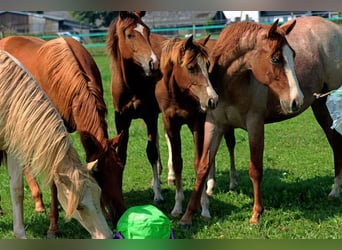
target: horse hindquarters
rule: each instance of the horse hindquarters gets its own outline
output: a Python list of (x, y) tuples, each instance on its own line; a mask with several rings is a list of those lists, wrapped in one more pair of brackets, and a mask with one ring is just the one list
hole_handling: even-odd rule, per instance
[(333, 188), (329, 194), (329, 198), (334, 198), (339, 196), (342, 185), (342, 135), (338, 133), (335, 129), (331, 129), (332, 120), (325, 104), (327, 97), (321, 98), (315, 101), (312, 105), (312, 109), (316, 119), (324, 131), (330, 145), (333, 151), (334, 160), (335, 176), (334, 184)]

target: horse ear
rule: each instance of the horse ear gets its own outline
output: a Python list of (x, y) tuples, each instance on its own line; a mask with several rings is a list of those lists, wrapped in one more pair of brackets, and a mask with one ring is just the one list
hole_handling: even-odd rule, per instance
[(84, 131), (82, 131), (81, 133), (80, 131), (81, 142), (84, 146), (86, 153), (86, 161), (89, 162), (93, 161), (99, 158), (104, 154), (103, 148), (102, 147), (100, 143), (93, 135), (88, 132)]
[(278, 25), (279, 19), (277, 19), (273, 24), (269, 30), (268, 33), (268, 37), (271, 37), (272, 35), (276, 30)]
[(204, 45), (206, 45), (207, 41), (208, 42), (211, 35), (210, 33), (209, 35), (208, 35), (205, 37), (197, 41), (201, 44)]
[(193, 35), (191, 35), (185, 40), (184, 45), (184, 50), (190, 46), (193, 42)]
[(86, 168), (87, 166), (88, 171), (92, 172), (96, 172), (98, 170), (97, 168), (98, 164), (98, 160), (94, 160), (94, 161), (87, 163)]
[(127, 11), (120, 11), (119, 13), (119, 17), (122, 19), (124, 19), (128, 17), (128, 13), (130, 12)]
[(286, 35), (287, 35), (291, 32), (294, 27), (296, 23), (296, 22), (295, 18), (292, 22), (289, 22), (281, 26), (281, 30), (282, 29), (284, 30)]
[(134, 11), (135, 15), (141, 18), (144, 16), (145, 16), (146, 12), (147, 11), (135, 11), (135, 13)]
[(123, 130), (111, 140), (111, 145), (114, 149), (115, 151), (116, 149), (120, 144), (124, 133), (124, 132)]

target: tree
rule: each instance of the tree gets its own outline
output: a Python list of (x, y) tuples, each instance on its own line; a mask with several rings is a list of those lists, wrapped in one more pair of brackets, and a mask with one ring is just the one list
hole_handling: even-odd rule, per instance
[(119, 11), (71, 11), (70, 14), (77, 20), (83, 23), (91, 24), (92, 25), (108, 27), (110, 25), (111, 21), (115, 19), (118, 15)]

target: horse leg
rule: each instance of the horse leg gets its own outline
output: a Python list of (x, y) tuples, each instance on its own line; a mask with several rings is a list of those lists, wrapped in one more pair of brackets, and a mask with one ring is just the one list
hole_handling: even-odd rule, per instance
[[(234, 129), (229, 129), (224, 135), (224, 137), (229, 154), (230, 158), (230, 183), (229, 188), (230, 190), (234, 190), (237, 186), (238, 185), (237, 178), (237, 174), (235, 164), (235, 158), (234, 151), (236, 143), (234, 131)], [(206, 192), (208, 196), (212, 196), (215, 185), (215, 162), (212, 162), (212, 166), (210, 166), (209, 174), (208, 175), (207, 188)]]
[(252, 122), (247, 122), (247, 126), (249, 141), (250, 156), (249, 169), (249, 175), (252, 182), (254, 195), (254, 199), (253, 212), (249, 222), (252, 224), (257, 224), (262, 213), (264, 209), (262, 201), (261, 186), (263, 175), (263, 162), (264, 140), (264, 124), (259, 122), (254, 118)]
[(13, 227), (14, 237), (17, 239), (27, 239), (27, 238), (24, 226), (23, 207), (24, 190), (23, 177), (23, 171), (22, 167), (16, 158), (15, 158), (10, 155), (8, 155), (7, 159), (8, 171), (10, 179), (10, 185), (11, 197), (13, 209)]
[(117, 148), (117, 152), (124, 166), (126, 165), (127, 155), (127, 150), (129, 135), (129, 128), (131, 124), (131, 120), (130, 118), (126, 118), (118, 112), (115, 112), (115, 124), (117, 132), (117, 134), (118, 134), (122, 133), (121, 137), (120, 142)]
[(51, 193), (51, 198), (50, 211), (49, 215), (50, 223), (49, 228), (47, 234), (47, 238), (52, 239), (60, 236), (60, 230), (58, 224), (59, 215), (58, 206), (57, 192), (57, 188), (54, 182), (53, 182), (50, 187)]
[(334, 185), (331, 191), (328, 196), (330, 198), (335, 198), (339, 196), (342, 185), (342, 170), (341, 172), (342, 166), (342, 135), (338, 133), (335, 129), (331, 129), (332, 121), (331, 117), (327, 108), (325, 104), (327, 97), (321, 98), (316, 100), (312, 105), (312, 109), (316, 119), (324, 131), (330, 145), (333, 151), (334, 161), (335, 177), (334, 181)]
[(230, 190), (234, 190), (237, 186), (238, 185), (236, 168), (235, 163), (235, 158), (234, 151), (236, 143), (235, 135), (234, 133), (234, 129), (229, 129), (225, 134), (224, 136), (227, 148), (228, 148), (230, 159), (230, 187), (229, 185)]
[(31, 191), (32, 197), (35, 203), (35, 211), (39, 213), (41, 213), (45, 212), (45, 207), (42, 198), (42, 193), (38, 184), (36, 180), (32, 175), (29, 169), (28, 168), (24, 168), (24, 173), (28, 184)]
[(167, 133), (165, 133), (165, 136), (168, 149), (168, 185), (171, 186), (175, 185), (175, 173), (173, 167), (172, 154), (172, 150), (171, 146)]
[(172, 163), (175, 177), (176, 192), (175, 197), (175, 204), (173, 209), (172, 210), (171, 214), (173, 217), (177, 217), (181, 215), (183, 212), (182, 205), (184, 198), (184, 196), (182, 184), (182, 177), (183, 161), (181, 155), (181, 146), (180, 127), (178, 126), (174, 126), (169, 123), (164, 126), (165, 127), (167, 140), (169, 142), (170, 146)]
[(153, 178), (152, 183), (154, 194), (154, 203), (157, 204), (161, 203), (163, 200), (163, 198), (161, 194), (161, 180), (162, 166), (160, 156), (159, 148), (158, 127), (157, 128), (158, 120), (158, 114), (154, 115), (156, 116), (150, 116), (146, 119), (144, 119), (145, 122), (147, 126), (148, 141), (146, 149), (146, 154), (147, 152), (148, 159), (152, 167), (153, 173)]
[[(196, 169), (196, 178), (194, 188), (189, 202), (185, 213), (182, 217), (179, 223), (182, 225), (192, 225), (192, 217), (198, 208), (200, 204), (204, 187), (209, 171), (209, 167), (214, 160), (223, 134), (217, 131), (214, 134), (214, 130), (215, 125), (213, 123), (206, 121), (205, 123), (203, 148), (201, 158)], [(205, 208), (208, 212), (209, 210), (208, 208), (209, 202), (202, 201), (202, 212)]]

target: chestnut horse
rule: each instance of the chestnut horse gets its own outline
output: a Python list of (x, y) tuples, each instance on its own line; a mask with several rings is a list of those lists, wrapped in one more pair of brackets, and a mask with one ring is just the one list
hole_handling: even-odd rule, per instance
[[(116, 151), (120, 136), (108, 140), (107, 124), (105, 118), (107, 110), (103, 97), (103, 91), (101, 75), (95, 62), (87, 50), (78, 42), (71, 38), (57, 38), (47, 42), (34, 37), (12, 36), (0, 40), (0, 48), (12, 53), (18, 60), (22, 62), (38, 81), (60, 113), (67, 127), (69, 132), (79, 132), (86, 155), (87, 162), (98, 159), (97, 171), (91, 172), (102, 189), (101, 201), (102, 207), (106, 208), (114, 225), (125, 210), (125, 206), (122, 193), (122, 181), (123, 165)], [(55, 186), (51, 185), (52, 197), (50, 213), (50, 226), (48, 232), (48, 237), (55, 237), (60, 231), (58, 227), (58, 213)], [(39, 191), (39, 187), (26, 170), (27, 181)]]
[[(341, 60), (342, 56), (342, 46), (340, 42), (342, 39), (342, 29), (337, 25), (332, 22), (319, 17), (301, 17), (296, 19), (297, 23), (293, 30), (287, 37), (288, 42), (296, 52), (295, 63), (295, 68), (300, 86), (304, 94), (304, 103), (299, 111), (292, 115), (279, 113), (279, 104), (276, 98), (271, 94), (266, 95), (267, 89), (263, 90), (262, 95), (267, 98), (258, 100), (264, 102), (264, 108), (261, 113), (265, 115), (261, 118), (264, 123), (269, 123), (281, 121), (288, 119), (303, 112), (311, 106), (315, 117), (325, 133), (329, 143), (333, 151), (335, 175), (334, 185), (328, 196), (330, 198), (338, 197), (342, 186), (342, 136), (334, 130), (330, 128), (332, 124), (332, 120), (326, 106), (326, 96), (315, 98), (322, 93), (326, 93), (340, 87), (342, 80), (342, 74), (341, 70), (342, 64)], [(235, 165), (233, 160), (231, 167), (230, 183), (237, 183)], [(234, 129), (230, 128), (228, 131), (230, 134), (228, 141), (235, 142)], [(214, 169), (211, 169), (209, 175), (214, 178)], [(230, 151), (234, 151), (234, 143), (231, 142)], [(258, 84), (254, 79), (250, 83), (252, 86)], [(266, 103), (272, 104), (267, 107)], [(274, 106), (274, 110), (269, 108)], [(212, 190), (207, 191), (212, 193)]]
[(197, 166), (202, 150), (204, 130), (205, 113), (208, 108), (212, 109), (216, 107), (218, 101), (218, 97), (209, 80), (207, 69), (209, 62), (209, 56), (204, 44), (208, 41), (209, 37), (200, 42), (194, 41), (192, 36), (184, 40), (175, 38), (164, 41), (161, 55), (160, 68), (163, 76), (156, 86), (156, 97), (162, 113), (162, 117), (167, 140), (170, 148), (173, 169), (175, 174), (176, 192), (175, 201), (175, 205), (171, 213), (172, 216), (179, 216), (182, 212), (182, 203), (184, 199), (184, 195), (182, 187), (182, 177), (181, 179), (183, 165), (181, 151), (181, 139), (180, 132), (182, 125), (186, 124), (193, 134), (195, 149), (194, 165)]
[(13, 229), (15, 238), (27, 238), (24, 226), (23, 215), (23, 165), (29, 167), (34, 176), (40, 174), (47, 185), (55, 182), (58, 193), (58, 199), (66, 213), (66, 219), (76, 218), (90, 234), (92, 238), (112, 238), (112, 233), (101, 211), (100, 200), (101, 189), (89, 172), (96, 164), (96, 160), (83, 167), (81, 161), (68, 136), (68, 132), (59, 113), (45, 93), (29, 72), (12, 56), (6, 52), (0, 50), (0, 92), (1, 96), (0, 103), (0, 143), (1, 157), (7, 164), (10, 180), (11, 197), (13, 208)]
[(124, 164), (126, 164), (129, 133), (129, 128), (133, 119), (141, 118), (146, 123), (148, 141), (146, 149), (147, 156), (153, 170), (153, 180), (154, 202), (158, 203), (162, 201), (160, 177), (162, 169), (159, 150), (158, 133), (158, 117), (160, 112), (157, 101), (155, 97), (155, 86), (157, 81), (160, 77), (159, 64), (159, 60), (151, 47), (150, 38), (150, 29), (145, 25), (141, 19), (146, 12), (125, 12), (121, 11), (117, 19), (114, 20), (109, 27), (107, 41), (107, 47), (111, 61), (112, 78), (111, 83), (112, 100), (115, 111), (115, 125), (118, 133), (122, 132), (122, 139), (118, 149), (118, 153)]
[[(263, 206), (261, 197), (262, 165), (262, 160), (264, 140), (264, 116), (270, 112), (267, 108), (274, 109), (277, 113), (282, 112), (292, 115), (300, 109), (303, 103), (303, 95), (299, 87), (294, 68), (294, 52), (284, 37), (289, 34), (295, 25), (295, 21), (278, 28), (278, 20), (272, 25), (268, 25), (246, 22), (236, 23), (224, 29), (221, 33), (212, 51), (212, 65), (210, 71), (210, 79), (220, 98), (217, 108), (212, 110), (208, 109), (205, 124), (203, 151), (197, 170), (195, 187), (188, 205), (187, 209), (180, 222), (182, 224), (191, 224), (193, 214), (197, 209), (210, 167), (214, 160), (219, 144), (223, 136), (230, 128), (239, 127), (248, 131), (251, 158), (249, 165), (249, 174), (254, 188), (254, 201), (253, 212), (250, 222), (256, 224), (263, 211)], [(274, 94), (273, 102), (262, 101), (270, 95)], [(249, 84), (250, 79), (256, 79), (262, 84)]]

